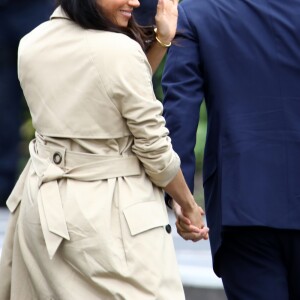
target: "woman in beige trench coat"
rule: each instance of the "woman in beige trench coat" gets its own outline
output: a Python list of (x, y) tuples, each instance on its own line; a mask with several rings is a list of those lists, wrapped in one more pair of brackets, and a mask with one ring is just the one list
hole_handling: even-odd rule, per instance
[[(38, 27), (22, 39), (19, 48), (18, 72), (21, 85), (32, 116), (36, 137), (29, 145), (30, 159), (7, 202), (11, 217), (1, 257), (0, 284), (0, 300), (27, 300), (97, 300), (121, 299), (132, 300), (174, 300), (185, 299), (177, 266), (167, 214), (163, 198), (162, 187), (171, 195), (194, 226), (195, 240), (207, 237), (207, 230), (202, 221), (203, 210), (197, 206), (183, 179), (178, 156), (173, 151), (163, 117), (161, 103), (155, 99), (151, 79), (151, 69), (142, 48), (142, 38), (131, 17), (132, 9), (139, 5), (138, 0), (62, 0), (49, 21)], [(157, 46), (167, 46), (173, 36), (157, 31)], [(166, 1), (160, 0), (161, 10)]]

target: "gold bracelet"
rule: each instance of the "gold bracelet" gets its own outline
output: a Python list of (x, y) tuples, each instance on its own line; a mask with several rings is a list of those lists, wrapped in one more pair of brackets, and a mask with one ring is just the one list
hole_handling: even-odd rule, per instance
[(158, 38), (157, 33), (157, 28), (154, 28), (154, 33), (155, 31), (156, 37), (155, 35), (156, 40), (160, 45), (161, 46), (165, 48), (167, 48), (171, 46), (173, 44), (170, 42), (167, 44), (164, 43)]

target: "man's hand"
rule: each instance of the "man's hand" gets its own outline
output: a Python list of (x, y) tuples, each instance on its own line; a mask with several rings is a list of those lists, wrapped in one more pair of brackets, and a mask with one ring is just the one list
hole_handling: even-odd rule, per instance
[(208, 240), (208, 236), (209, 228), (205, 226), (205, 225), (202, 219), (204, 212), (202, 208), (197, 206), (192, 213), (191, 211), (186, 217), (183, 213), (180, 206), (173, 200), (173, 208), (177, 219), (176, 224), (177, 232), (183, 239), (188, 240), (192, 240), (194, 243), (202, 239)]

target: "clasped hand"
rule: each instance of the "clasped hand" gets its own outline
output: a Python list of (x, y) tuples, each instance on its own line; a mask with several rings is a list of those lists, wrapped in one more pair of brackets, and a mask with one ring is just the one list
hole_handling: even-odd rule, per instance
[(177, 232), (183, 239), (188, 240), (192, 240), (194, 243), (202, 239), (207, 240), (208, 236), (209, 228), (205, 226), (203, 219), (204, 213), (202, 208), (195, 204), (195, 206), (192, 210), (187, 212), (182, 210), (180, 206), (173, 200), (173, 208), (177, 219), (176, 224)]

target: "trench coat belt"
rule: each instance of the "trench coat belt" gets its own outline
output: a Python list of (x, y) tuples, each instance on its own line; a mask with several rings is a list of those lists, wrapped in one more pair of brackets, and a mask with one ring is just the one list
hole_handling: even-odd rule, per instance
[[(65, 170), (61, 168), (47, 157), (43, 157), (39, 154), (43, 147), (39, 148), (37, 154), (36, 147), (36, 141), (32, 140), (29, 146), (30, 160), (20, 177), (12, 193), (6, 204), (12, 213), (20, 203), (25, 185), (25, 181), (31, 165), (38, 177), (38, 183), (39, 189), (37, 199), (41, 225), (47, 249), (50, 259), (52, 259), (63, 239), (70, 240), (62, 203), (59, 190), (58, 180), (63, 179), (70, 179), (88, 182), (101, 180), (125, 176), (141, 175), (141, 166), (136, 156), (116, 156), (103, 159), (103, 156), (90, 154), (90, 162), (85, 163), (74, 166)], [(67, 151), (65, 159), (72, 158), (72, 151)], [(80, 153), (74, 153), (75, 159), (80, 160)]]

